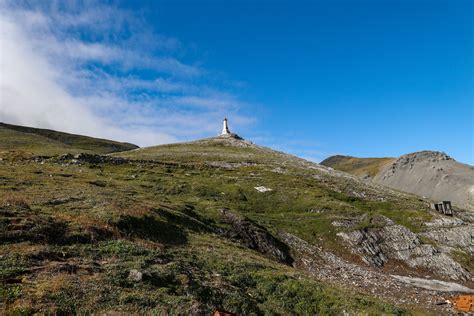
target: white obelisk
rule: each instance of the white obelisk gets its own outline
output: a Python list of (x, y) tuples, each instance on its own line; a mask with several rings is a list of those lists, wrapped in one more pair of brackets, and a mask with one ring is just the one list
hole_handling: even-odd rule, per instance
[(224, 118), (223, 123), (223, 127), (221, 135), (226, 135), (231, 134), (229, 129), (228, 126), (228, 122), (227, 118)]

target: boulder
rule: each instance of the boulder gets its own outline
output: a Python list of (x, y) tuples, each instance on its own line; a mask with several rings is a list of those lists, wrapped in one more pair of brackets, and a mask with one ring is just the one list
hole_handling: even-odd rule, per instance
[(141, 282), (143, 278), (143, 273), (135, 269), (131, 269), (129, 273), (128, 280), (134, 282)]

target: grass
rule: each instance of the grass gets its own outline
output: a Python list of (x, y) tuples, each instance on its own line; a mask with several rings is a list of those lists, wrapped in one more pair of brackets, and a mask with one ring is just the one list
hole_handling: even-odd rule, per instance
[(71, 153), (87, 152), (102, 153), (102, 154), (130, 150), (138, 148), (138, 146), (131, 144), (102, 139), (54, 131), (52, 130), (27, 127), (1, 123), (0, 121), (0, 150), (10, 150), (32, 152), (39, 154), (54, 154), (70, 152)]
[[(336, 233), (340, 230), (331, 224), (334, 220), (355, 218), (365, 214), (384, 215), (399, 223), (417, 227), (430, 216), (424, 205), (415, 198), (390, 191), (377, 191), (351, 179), (329, 175), (296, 158), (256, 147), (240, 148), (207, 142), (188, 145), (172, 145), (123, 153), (128, 158), (154, 160), (150, 162), (139, 161), (124, 165), (58, 163), (53, 160), (35, 161), (4, 154), (0, 163), (0, 224), (3, 231), (0, 247), (0, 280), (12, 280), (0, 288), (1, 299), (9, 314), (56, 313), (103, 313), (108, 312), (174, 314), (212, 314), (217, 308), (247, 314), (341, 314), (343, 310), (371, 314), (403, 314), (409, 311), (353, 291), (333, 287), (316, 281), (298, 269), (279, 264), (216, 233), (227, 226), (220, 220), (219, 209), (223, 207), (249, 218), (276, 235), (281, 230), (292, 233), (309, 242), (331, 248), (341, 248)], [(144, 273), (142, 282), (134, 282), (128, 277), (132, 268)], [(271, 188), (271, 192), (261, 193), (253, 188), (261, 185)], [(29, 234), (31, 227), (36, 227), (36, 234)], [(355, 197), (354, 191), (364, 195)]]
[(332, 156), (320, 163), (323, 165), (358, 176), (363, 176), (367, 175), (373, 178), (386, 166), (391, 163), (396, 159), (394, 158), (359, 158), (347, 156)]

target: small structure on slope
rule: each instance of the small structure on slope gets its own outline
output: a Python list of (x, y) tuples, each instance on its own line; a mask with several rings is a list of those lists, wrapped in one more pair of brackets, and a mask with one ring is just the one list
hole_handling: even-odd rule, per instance
[(439, 201), (441, 202), (433, 203), (431, 208), (445, 215), (453, 216), (453, 213), (451, 205), (451, 201)]

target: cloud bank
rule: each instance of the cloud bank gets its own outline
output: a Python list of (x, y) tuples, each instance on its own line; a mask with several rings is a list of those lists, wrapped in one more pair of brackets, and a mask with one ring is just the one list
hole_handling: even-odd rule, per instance
[(251, 124), (253, 119), (242, 114), (242, 109), (249, 106), (228, 88), (212, 85), (212, 75), (197, 62), (184, 62), (175, 56), (183, 56), (183, 44), (178, 40), (148, 31), (150, 27), (133, 13), (99, 3), (75, 4), (68, 2), (36, 3), (0, 1), (0, 121), (16, 124), (53, 129), (74, 133), (131, 142), (143, 146), (165, 143), (212, 135), (219, 131), (220, 121), (223, 116), (231, 116), (234, 122), (241, 125)]

